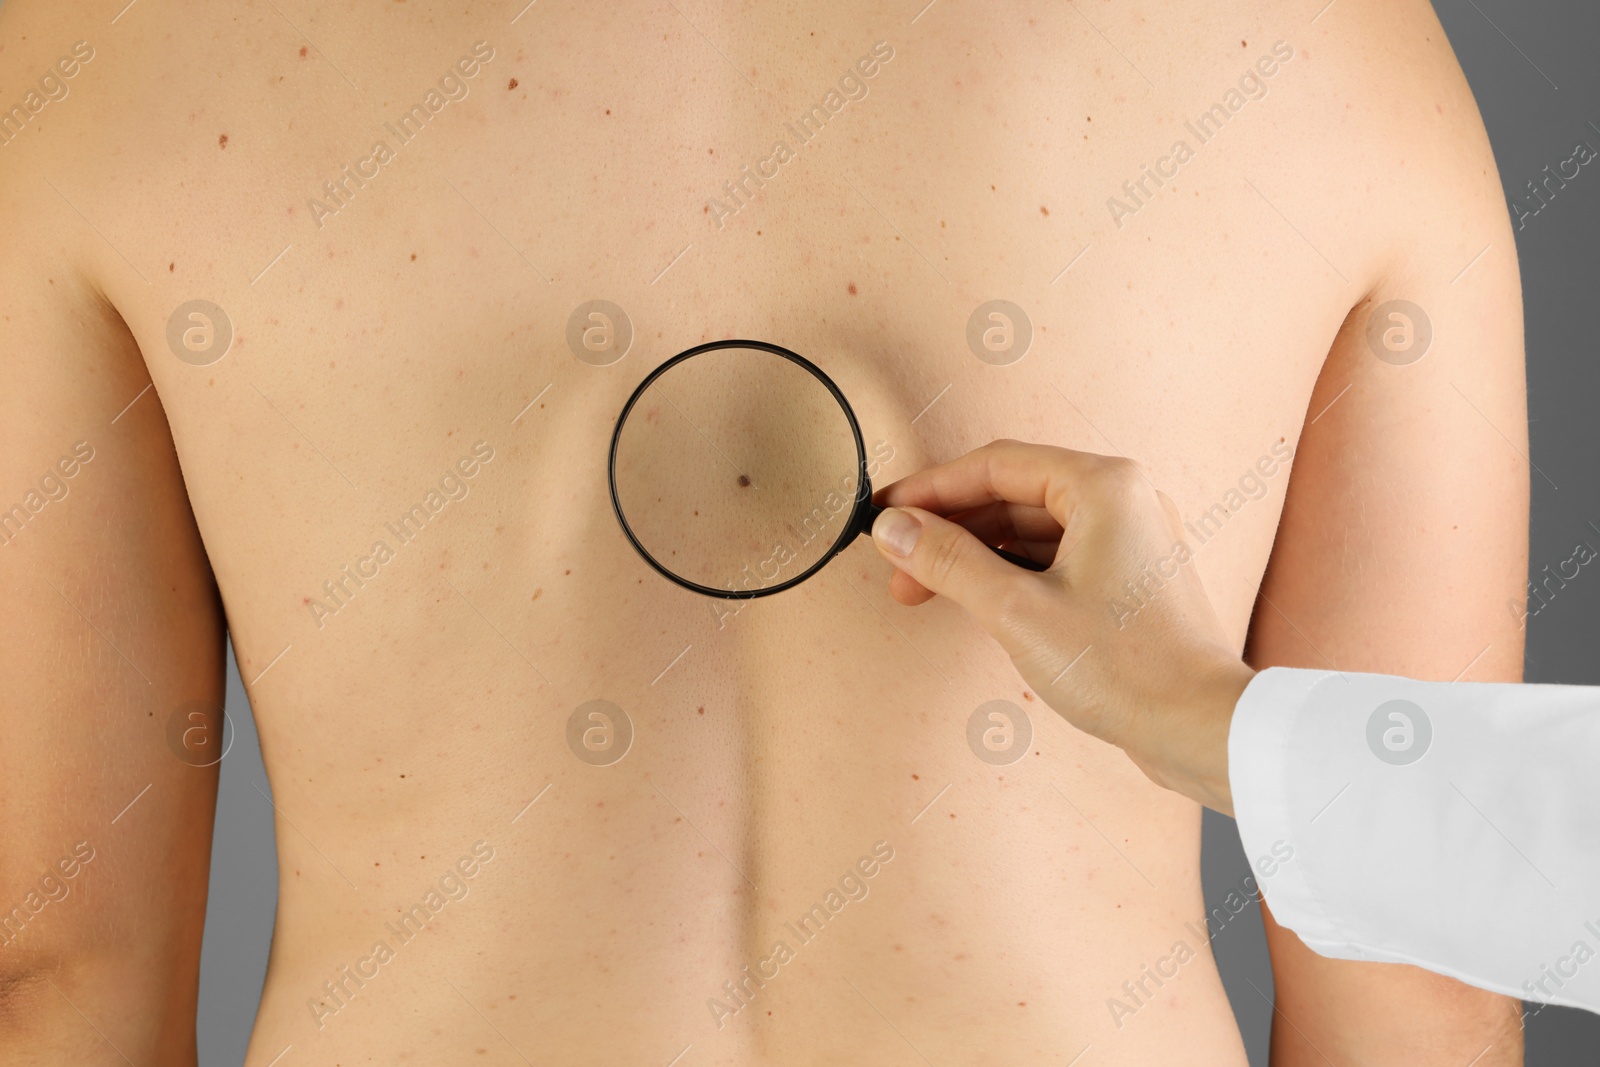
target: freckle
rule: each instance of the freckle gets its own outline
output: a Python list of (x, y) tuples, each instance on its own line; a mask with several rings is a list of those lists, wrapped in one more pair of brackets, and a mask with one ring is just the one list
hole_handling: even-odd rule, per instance
[(542, 594), (542, 588), (537, 588), (532, 595), (531, 600), (536, 601)]
[(1050, 213), (1047, 206), (1041, 205), (1040, 210), (1042, 215), (1048, 217)]
[(519, 83), (517, 79), (513, 77), (508, 81), (508, 90), (513, 90), (517, 88)]
[(308, 54), (308, 50), (306, 46), (301, 46), (298, 53), (301, 58), (305, 58)]
[(1028, 1003), (1024, 1001), (1022, 1002), (1017, 1002), (1017, 1006), (1022, 1007), (1026, 1007)]
[[(914, 773), (910, 776), (915, 780), (920, 780), (920, 776)], [(308, 600), (309, 603), (309, 597)]]
[(564, 573), (567, 575), (569, 575), (572, 573), (570, 569), (566, 569)]
[(1032, 693), (1028, 691), (1024, 691), (1023, 694), (1025, 701), (1032, 701), (1035, 699)]
[(848, 291), (850, 295), (857, 295), (858, 290), (856, 284), (852, 282), (848, 286)]
[(606, 109), (605, 112), (606, 115), (611, 115), (611, 109)]
[(956, 817), (958, 816), (954, 813), (949, 813), (949, 818), (954, 819), (958, 818)]
[(1241, 46), (1244, 47), (1248, 47), (1247, 43), (1245, 40), (1241, 40)]
[(173, 272), (175, 269), (175, 263), (169, 263), (169, 272)]
[(704, 706), (699, 706), (697, 710), (699, 715), (705, 715), (705, 710)]
[(414, 262), (417, 258), (417, 253), (410, 253), (410, 261)]
[(703, 213), (709, 213), (709, 204), (707, 204), (703, 209)]
[(227, 134), (223, 133), (219, 137), (218, 143), (220, 148), (225, 150), (229, 139)]

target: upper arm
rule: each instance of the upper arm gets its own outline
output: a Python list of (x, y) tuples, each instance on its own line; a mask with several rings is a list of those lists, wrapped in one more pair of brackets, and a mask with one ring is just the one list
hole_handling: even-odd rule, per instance
[(99, 240), (42, 180), (27, 146), (10, 148), (0, 177), (0, 448), (0, 861), (0, 1062), (190, 1063), (217, 769), (186, 764), (169, 744), (169, 725), (188, 703), (221, 708), (223, 620), (162, 411), (136, 346), (116, 312), (77, 268), (84, 245)]
[[(1419, 72), (1381, 90), (1387, 99), (1370, 107), (1387, 162), (1361, 161), (1362, 176), (1383, 191), (1379, 222), (1393, 246), (1367, 297), (1350, 312), (1326, 360), (1308, 409), (1282, 520), (1252, 622), (1247, 655), (1255, 667), (1279, 665), (1398, 674), (1425, 679), (1521, 680), (1523, 637), (1518, 615), (1526, 581), (1529, 474), (1520, 290), (1515, 248), (1494, 164), (1471, 97), (1431, 12), (1410, 3), (1392, 20)], [(1485, 1051), (1479, 1066), (1522, 1062), (1515, 1003), (1411, 967), (1329, 960), (1315, 955), (1267, 918), (1279, 1011), (1273, 1037), (1274, 1063), (1465, 1064)], [(1431, 324), (1432, 341), (1420, 360), (1404, 362), (1416, 349), (1379, 359), (1367, 338), (1374, 312), (1393, 299), (1417, 305)]]

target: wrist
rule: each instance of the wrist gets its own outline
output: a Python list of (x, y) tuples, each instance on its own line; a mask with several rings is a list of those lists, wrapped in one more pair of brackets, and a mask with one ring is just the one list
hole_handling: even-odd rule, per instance
[(1154, 713), (1143, 716), (1143, 737), (1136, 753), (1130, 745), (1129, 753), (1154, 782), (1224, 814), (1233, 816), (1228, 757), (1228, 742), (1234, 708), (1256, 672), (1238, 659), (1230, 657), (1214, 666), (1191, 675), (1186, 685), (1155, 704)]

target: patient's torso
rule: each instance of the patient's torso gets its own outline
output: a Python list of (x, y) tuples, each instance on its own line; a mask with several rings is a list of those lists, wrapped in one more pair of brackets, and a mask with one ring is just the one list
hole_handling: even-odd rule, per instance
[[(689, 594), (655, 575), (625, 542), (607, 502), (606, 447), (619, 408), (651, 367), (702, 340), (749, 336), (785, 345), (823, 366), (855, 406), (880, 485), (1001, 436), (1135, 456), (1202, 532), (1197, 564), (1233, 637), (1242, 640), (1317, 367), (1357, 291), (1317, 249), (1358, 249), (1310, 128), (1329, 90), (1293, 19), (1263, 5), (1147, 17), (1097, 5), (674, 4), (606, 6), (512, 2), (455, 10), (424, 4), (136, 6), (101, 32), (72, 86), (97, 113), (75, 116), (46, 171), (100, 232), (83, 243), (148, 361), (226, 605), (279, 810), (280, 908), (252, 1061), (339, 1063), (1064, 1064), (1092, 1044), (1096, 1063), (1243, 1062), (1230, 1011), (1201, 937), (1197, 808), (1153, 787), (1119, 754), (1067, 728), (968, 619), (942, 602), (907, 610), (886, 597), (887, 567), (860, 541), (800, 588), (739, 607)], [(969, 742), (973, 712), (991, 700), (1015, 705), (1009, 750), (1003, 732)]]

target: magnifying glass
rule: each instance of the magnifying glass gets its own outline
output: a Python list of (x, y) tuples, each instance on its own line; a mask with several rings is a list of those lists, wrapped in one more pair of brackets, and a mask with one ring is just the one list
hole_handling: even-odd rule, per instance
[[(873, 503), (866, 451), (857, 419), (838, 386), (816, 365), (782, 346), (754, 340), (722, 340), (691, 347), (654, 369), (629, 397), (620, 414), (610, 444), (609, 483), (612, 506), (626, 538), (650, 566), (673, 583), (700, 594), (727, 599), (747, 599), (780, 593), (811, 577), (871, 526), (882, 509)], [(1044, 564), (995, 548), (1006, 560), (1035, 572), (1047, 569)]]

